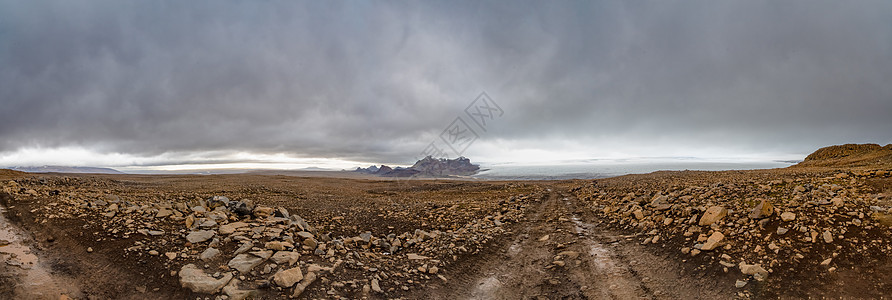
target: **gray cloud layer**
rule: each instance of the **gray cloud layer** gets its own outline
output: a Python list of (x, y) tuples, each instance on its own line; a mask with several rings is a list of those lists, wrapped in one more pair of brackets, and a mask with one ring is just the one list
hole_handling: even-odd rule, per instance
[(565, 1), (427, 2), (312, 2), (234, 1), (229, 3), (188, 1), (0, 1), (0, 152), (27, 147), (78, 146), (148, 156), (169, 152), (234, 150), (400, 163), (415, 155), (483, 89), (505, 109), (505, 116), (484, 138), (535, 142), (547, 149), (550, 142), (573, 138), (590, 144), (594, 153), (618, 140), (652, 141), (652, 147), (717, 145), (735, 150), (805, 152), (822, 145), (849, 142), (892, 143), (892, 1), (733, 1), (569, 2)]

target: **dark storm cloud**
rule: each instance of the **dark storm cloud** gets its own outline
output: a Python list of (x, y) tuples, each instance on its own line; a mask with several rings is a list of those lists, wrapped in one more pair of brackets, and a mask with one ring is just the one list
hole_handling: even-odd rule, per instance
[(95, 1), (0, 1), (0, 152), (29, 147), (81, 146), (102, 151), (148, 156), (176, 152), (232, 150), (401, 163), (414, 156), (484, 89), (506, 110), (505, 116), (482, 138), (537, 142), (545, 150), (552, 141), (571, 139), (590, 144), (595, 155), (603, 147), (622, 149), (621, 140), (653, 141), (653, 148), (714, 145), (744, 151), (780, 151), (803, 153), (827, 144), (850, 142), (891, 142), (892, 83), (892, 3), (887, 1), (827, 2), (818, 1), (486, 2), (295, 2)]

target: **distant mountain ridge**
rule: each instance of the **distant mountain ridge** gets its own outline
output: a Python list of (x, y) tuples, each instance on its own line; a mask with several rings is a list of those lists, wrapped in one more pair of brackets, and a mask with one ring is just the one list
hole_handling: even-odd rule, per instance
[(400, 167), (392, 168), (386, 165), (376, 166), (371, 166), (367, 168), (358, 168), (353, 172), (376, 175), (386, 177), (409, 177), (413, 176), (434, 177), (461, 176), (469, 176), (477, 173), (481, 168), (477, 165), (472, 164), (468, 158), (462, 157), (454, 159), (447, 159), (443, 158), (437, 159), (428, 156), (418, 161), (412, 166), (407, 168)]
[(110, 168), (92, 167), (82, 167), (60, 166), (34, 166), (28, 167), (21, 166), (17, 167), (10, 167), (7, 169), (31, 173), (83, 173), (106, 174), (126, 174), (124, 173)]

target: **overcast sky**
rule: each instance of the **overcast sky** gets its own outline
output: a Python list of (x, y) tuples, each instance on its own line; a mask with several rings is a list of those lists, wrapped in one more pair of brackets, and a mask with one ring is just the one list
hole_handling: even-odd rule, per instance
[[(403, 2), (367, 1), (0, 1), (0, 165), (81, 164), (112, 166), (263, 161), (409, 164), (459, 116), (480, 135), (462, 154), (483, 161), (531, 161), (547, 159), (660, 156), (797, 158), (825, 145), (855, 142), (891, 143), (892, 131), (892, 1), (533, 1)], [(504, 113), (488, 121), (484, 132), (463, 111), (484, 90)]]

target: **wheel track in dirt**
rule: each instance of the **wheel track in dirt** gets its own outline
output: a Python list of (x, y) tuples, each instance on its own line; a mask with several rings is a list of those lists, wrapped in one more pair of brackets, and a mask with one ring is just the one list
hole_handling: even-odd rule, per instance
[[(481, 255), (472, 263), (465, 263), (462, 267), (464, 275), (443, 286), (433, 288), (425, 296), (429, 298), (448, 299), (725, 299), (734, 298), (735, 291), (725, 283), (718, 283), (705, 276), (691, 276), (681, 263), (656, 254), (645, 246), (639, 245), (635, 236), (624, 235), (594, 224), (597, 220), (577, 199), (559, 186), (548, 186), (548, 192), (541, 196), (541, 202), (528, 210), (526, 221), (515, 225), (513, 234), (500, 243), (491, 244), (498, 249)], [(576, 259), (559, 258), (566, 266), (554, 265), (557, 254), (566, 251), (579, 253)]]

